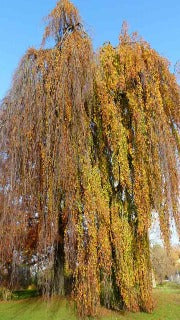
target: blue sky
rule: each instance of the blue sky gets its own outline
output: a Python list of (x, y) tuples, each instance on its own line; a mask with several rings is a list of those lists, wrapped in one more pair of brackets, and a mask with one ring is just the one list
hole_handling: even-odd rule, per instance
[[(167, 57), (173, 65), (180, 59), (180, 0), (174, 0), (115, 0), (73, 0), (74, 4), (78, 7), (86, 27), (92, 37), (95, 49), (106, 41), (111, 41), (113, 45), (117, 43), (119, 34), (123, 20), (127, 21), (130, 27), (130, 31), (138, 31), (141, 36), (145, 39), (161, 54)], [(57, 0), (0, 0), (0, 99), (4, 96), (10, 85), (12, 76), (17, 66), (20, 59), (27, 49), (32, 46), (38, 48), (40, 44), (44, 27), (43, 17), (55, 6)]]

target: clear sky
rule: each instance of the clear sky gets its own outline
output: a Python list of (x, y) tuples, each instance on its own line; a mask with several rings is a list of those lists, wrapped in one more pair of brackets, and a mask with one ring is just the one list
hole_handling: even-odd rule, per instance
[[(113, 45), (117, 43), (119, 34), (123, 20), (127, 21), (130, 27), (130, 31), (138, 31), (141, 36), (146, 40), (161, 54), (165, 56), (169, 59), (173, 66), (180, 57), (180, 0), (87, 0), (74, 0), (75, 5), (79, 8), (82, 17), (87, 29), (92, 37), (95, 49), (106, 41), (111, 41)], [(44, 26), (43, 18), (56, 5), (56, 0), (0, 0), (0, 99), (4, 96), (10, 85), (12, 76), (17, 66), (20, 59), (27, 49), (32, 46), (38, 47), (40, 45)]]

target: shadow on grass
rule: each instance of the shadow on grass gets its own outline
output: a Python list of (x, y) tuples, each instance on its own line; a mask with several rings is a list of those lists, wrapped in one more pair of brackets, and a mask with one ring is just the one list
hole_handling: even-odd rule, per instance
[(77, 320), (77, 318), (73, 308), (74, 304), (73, 302), (61, 297), (54, 297), (51, 299), (44, 300), (41, 296), (37, 297), (37, 294), (32, 292), (19, 291), (15, 293), (17, 295), (15, 300), (0, 303), (0, 320)]
[(22, 290), (18, 291), (13, 291), (13, 299), (11, 300), (20, 300), (32, 298), (37, 297), (39, 296), (39, 292), (36, 290)]

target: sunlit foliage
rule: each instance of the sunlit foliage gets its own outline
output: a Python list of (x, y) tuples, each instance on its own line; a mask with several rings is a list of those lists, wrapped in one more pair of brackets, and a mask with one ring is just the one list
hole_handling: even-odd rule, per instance
[[(170, 232), (170, 216), (174, 217), (178, 231), (180, 231), (179, 202), (179, 177), (178, 173), (180, 144), (179, 139), (180, 120), (179, 89), (174, 76), (169, 72), (167, 61), (136, 35), (129, 36), (125, 24), (122, 30), (118, 47), (114, 48), (106, 43), (94, 57), (91, 41), (83, 28), (77, 9), (67, 0), (61, 0), (49, 15), (41, 49), (29, 49), (21, 61), (13, 79), (12, 87), (2, 103), (0, 152), (1, 170), (0, 186), (3, 199), (1, 211), (1, 226), (0, 237), (1, 261), (12, 263), (20, 256), (37, 257), (39, 266), (43, 268), (39, 282), (45, 295), (62, 294), (67, 293), (67, 279), (80, 316), (93, 315), (97, 313), (100, 303), (109, 308), (152, 311), (153, 307), (148, 231), (151, 225), (151, 215), (153, 210), (158, 211), (162, 235), (168, 247)], [(53, 48), (45, 48), (46, 40), (52, 37), (55, 43)]]

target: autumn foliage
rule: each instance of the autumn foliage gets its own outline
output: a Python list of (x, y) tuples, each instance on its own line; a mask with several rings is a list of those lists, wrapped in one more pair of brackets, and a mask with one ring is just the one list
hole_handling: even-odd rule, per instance
[[(124, 24), (119, 41), (119, 45), (115, 48), (110, 44), (105, 44), (95, 56), (93, 52), (91, 41), (84, 29), (77, 10), (69, 0), (60, 0), (49, 16), (43, 39), (42, 47), (38, 50), (29, 49), (23, 57), (15, 74), (11, 89), (2, 102), (0, 120), (1, 125), (0, 156), (0, 196), (3, 200), (0, 205), (0, 239), (1, 259), (2, 263), (13, 262), (14, 257), (24, 256), (31, 261), (32, 255), (37, 257), (39, 266), (43, 265), (47, 271), (41, 277), (41, 284), (44, 295), (61, 294), (66, 293), (67, 278), (69, 279), (70, 291), (76, 302), (79, 316), (96, 315), (100, 303), (108, 308), (151, 311), (153, 309), (150, 259), (148, 234), (152, 219), (151, 215), (153, 210), (158, 212), (163, 239), (168, 247), (170, 235), (170, 218), (174, 217), (178, 231), (180, 232), (179, 199), (179, 156), (180, 102), (179, 87), (174, 76), (169, 71), (169, 66), (167, 61), (135, 34), (129, 35)], [(54, 48), (47, 48), (46, 42), (50, 38), (54, 38)]]

